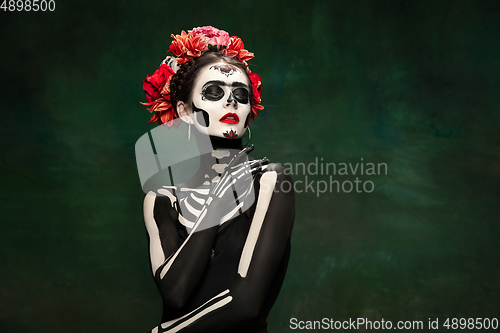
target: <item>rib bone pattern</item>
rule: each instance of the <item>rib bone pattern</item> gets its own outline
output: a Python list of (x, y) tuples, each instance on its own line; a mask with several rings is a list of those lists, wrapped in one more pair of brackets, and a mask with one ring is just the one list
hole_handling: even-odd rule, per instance
[[(161, 195), (168, 195), (172, 202), (177, 200), (177, 205), (173, 205), (179, 214), (179, 222), (186, 227), (188, 233), (192, 232), (196, 221), (198, 220), (206, 208), (211, 203), (208, 199), (211, 187), (215, 186), (219, 188), (219, 198), (223, 196), (228, 190), (235, 190), (231, 188), (237, 180), (252, 173), (255, 169), (259, 167), (258, 160), (244, 162), (247, 164), (243, 168), (239, 165), (234, 166), (228, 171), (232, 177), (226, 177), (224, 181), (220, 183), (221, 177), (233, 156), (227, 150), (217, 150), (211, 153), (216, 162), (212, 165), (211, 169), (215, 171), (210, 181), (210, 175), (206, 174), (204, 176), (205, 181), (201, 187), (195, 188), (172, 186), (165, 186), (156, 192)], [(213, 222), (220, 225), (235, 217), (242, 212), (242, 208), (250, 206), (253, 202), (248, 203), (244, 200), (254, 199), (253, 192), (253, 181), (249, 181), (248, 186), (244, 187), (243, 191), (235, 192), (234, 202), (229, 203), (231, 206), (218, 223)]]

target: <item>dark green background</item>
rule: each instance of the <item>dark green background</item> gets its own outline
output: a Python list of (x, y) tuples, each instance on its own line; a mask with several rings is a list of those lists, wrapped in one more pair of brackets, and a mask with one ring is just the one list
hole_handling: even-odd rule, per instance
[[(56, 1), (56, 12), (34, 13), (0, 12), (1, 42), (1, 127), (0, 332), (144, 332), (160, 322), (161, 302), (150, 273), (148, 251), (142, 217), (142, 194), (135, 164), (134, 142), (152, 127), (147, 121), (151, 115), (138, 103), (145, 100), (141, 80), (156, 69), (171, 41), (170, 34), (208, 24), (242, 37), (248, 50), (256, 54), (251, 67), (263, 77), (263, 104), (266, 108), (252, 126), (254, 154), (281, 163), (312, 163), (317, 156), (327, 162), (380, 162), (388, 164), (388, 175), (359, 177), (376, 183), (373, 193), (297, 193), (292, 255), (283, 289), (269, 319), (271, 332), (287, 332), (291, 316), (304, 320), (363, 318), (374, 320), (423, 320), (452, 317), (500, 317), (499, 249), (500, 121), (500, 1), (250, 1), (239, 3), (232, 1)], [(325, 180), (328, 176), (308, 176), (309, 180)], [(356, 176), (337, 176), (337, 180), (354, 180)], [(303, 173), (294, 179), (305, 180)]]

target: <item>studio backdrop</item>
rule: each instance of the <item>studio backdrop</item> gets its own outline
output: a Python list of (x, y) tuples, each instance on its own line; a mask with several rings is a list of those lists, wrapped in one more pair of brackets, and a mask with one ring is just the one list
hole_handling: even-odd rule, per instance
[(296, 208), (291, 257), (284, 285), (269, 318), (269, 332), (289, 332), (309, 327), (319, 332), (318, 324), (352, 321), (403, 323), (403, 329), (422, 322), (422, 329), (447, 332), (467, 320), (471, 332), (481, 325), (498, 325), (500, 305), (499, 237), (500, 137), (500, 3), (496, 1), (249, 1), (245, 2), (225, 1), (42, 1), (46, 5), (35, 12), (32, 1), (3, 1), (0, 11), (1, 56), (0, 67), (1, 128), (0, 331), (11, 333), (146, 332), (161, 321), (161, 300), (151, 275), (142, 207), (144, 197), (135, 158), (135, 143), (156, 125), (147, 123), (151, 115), (141, 103), (146, 101), (141, 82), (160, 65), (172, 40), (170, 34), (209, 24), (243, 38), (246, 48), (256, 54), (250, 65), (263, 79), (263, 109), (251, 125), (254, 158), (266, 158), (287, 168), (295, 182)]

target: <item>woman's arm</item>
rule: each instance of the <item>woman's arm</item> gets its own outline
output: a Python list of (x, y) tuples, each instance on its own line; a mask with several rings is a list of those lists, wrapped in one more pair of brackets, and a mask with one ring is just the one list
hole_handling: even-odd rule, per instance
[(230, 289), (222, 293), (203, 306), (181, 319), (162, 324), (163, 329), (175, 331), (185, 328), (185, 332), (216, 332), (225, 330), (253, 319), (257, 316), (267, 295), (279, 265), (283, 264), (284, 254), (288, 246), (295, 212), (293, 185), (290, 177), (285, 173), (285, 169), (276, 165), (270, 165), (268, 169), (262, 174), (257, 204), (251, 227), (243, 250), (238, 269), (239, 277)]
[[(188, 239), (181, 243), (175, 223), (177, 219), (177, 212), (173, 206), (176, 199), (172, 196), (158, 196), (153, 192), (149, 192), (144, 201), (144, 218), (149, 237), (151, 264), (155, 282), (164, 302), (168, 305), (180, 309), (185, 303), (192, 291), (198, 283), (209, 260), (212, 247), (218, 227), (214, 226), (189, 235)], [(170, 263), (168, 270), (164, 268)], [(172, 261), (174, 254), (178, 255)]]

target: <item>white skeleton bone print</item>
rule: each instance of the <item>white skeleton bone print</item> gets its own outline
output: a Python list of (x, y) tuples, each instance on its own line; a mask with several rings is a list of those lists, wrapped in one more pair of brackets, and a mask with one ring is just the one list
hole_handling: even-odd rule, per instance
[[(184, 247), (188, 243), (195, 232), (217, 225), (221, 225), (241, 213), (243, 209), (247, 208), (246, 201), (252, 204), (255, 196), (253, 182), (254, 175), (258, 172), (265, 171), (268, 163), (267, 159), (247, 161), (240, 163), (234, 163), (242, 153), (232, 158), (231, 162), (223, 163), (231, 156), (223, 151), (214, 151), (212, 156), (216, 157), (217, 163), (211, 167), (219, 174), (201, 188), (194, 188), (174, 186), (164, 186), (155, 192), (151, 191), (146, 197), (144, 204), (145, 219), (147, 230), (150, 236), (150, 252), (153, 275), (159, 274), (159, 278), (163, 279), (167, 274)], [(251, 225), (239, 262), (238, 273), (242, 278), (246, 277), (263, 222), (271, 200), (277, 179), (277, 173), (273, 171), (267, 171), (261, 177), (257, 203)], [(178, 213), (178, 221), (185, 226), (189, 234), (176, 252), (166, 258), (162, 248), (157, 225), (153, 212), (155, 200), (157, 195), (167, 196), (172, 206)], [(154, 328), (151, 332), (178, 332), (200, 318), (230, 303), (233, 298), (231, 290), (227, 289), (206, 302), (198, 308), (179, 318), (165, 322)], [(216, 202), (224, 202), (223, 208), (217, 207), (218, 214), (207, 216), (207, 209)], [(246, 178), (251, 181), (241, 182)], [(204, 177), (209, 179), (208, 174)]]

